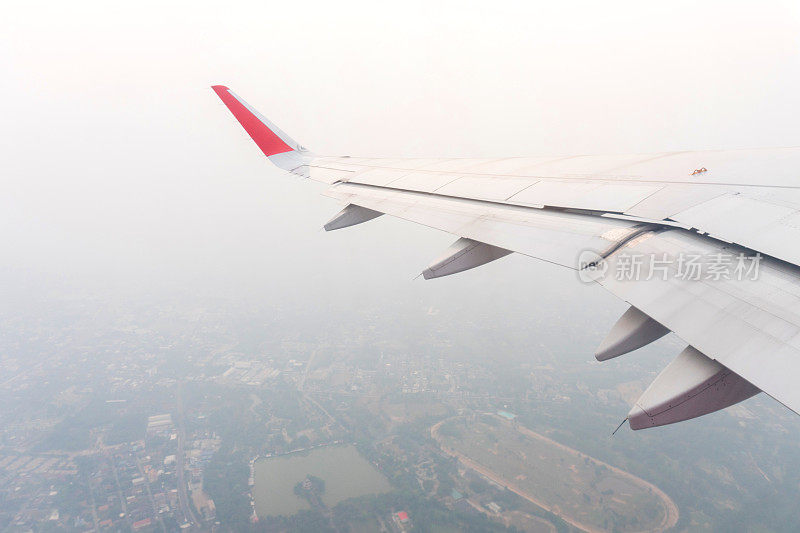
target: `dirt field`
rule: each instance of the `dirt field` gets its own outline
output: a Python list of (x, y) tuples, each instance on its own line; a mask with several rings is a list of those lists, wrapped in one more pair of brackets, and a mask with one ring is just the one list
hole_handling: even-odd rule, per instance
[(669, 497), (656, 487), (637, 477), (524, 428), (495, 417), (485, 417), (480, 421), (468, 423), (464, 418), (451, 419), (433, 427), (432, 433), (445, 451), (458, 457), (463, 463), (532, 502), (552, 512), (579, 529), (592, 532), (615, 530), (628, 532), (639, 531), (663, 531), (673, 526), (678, 520), (678, 509)]

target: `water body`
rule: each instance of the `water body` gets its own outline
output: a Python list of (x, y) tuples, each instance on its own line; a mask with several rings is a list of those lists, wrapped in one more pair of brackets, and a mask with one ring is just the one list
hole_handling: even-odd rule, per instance
[(296, 496), (293, 491), (295, 485), (310, 474), (325, 480), (325, 491), (321, 498), (326, 506), (331, 507), (346, 499), (371, 494), (378, 494), (388, 492), (393, 489), (386, 478), (358, 453), (352, 445), (319, 448), (311, 451), (258, 460), (255, 465), (255, 478), (254, 495), (256, 511), (259, 516), (276, 515), (291, 515), (301, 510), (310, 509), (307, 501)]

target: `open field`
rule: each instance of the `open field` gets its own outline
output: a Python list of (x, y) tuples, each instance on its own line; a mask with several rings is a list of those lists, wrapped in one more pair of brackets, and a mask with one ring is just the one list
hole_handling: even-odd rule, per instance
[(446, 415), (447, 411), (446, 407), (442, 404), (438, 402), (425, 399), (420, 400), (410, 400), (392, 403), (384, 402), (376, 407), (376, 411), (381, 413), (388, 417), (391, 423), (405, 423), (414, 421), (422, 418), (434, 416), (442, 417)]
[(519, 426), (494, 416), (488, 416), (472, 422), (462, 417), (449, 420), (432, 427), (432, 434), (446, 452), (456, 456), (466, 465), (541, 507), (552, 512), (574, 526), (585, 531), (663, 531), (673, 526), (678, 520), (678, 510), (670, 498), (656, 487), (632, 475)]
[(295, 495), (293, 491), (295, 485), (310, 475), (323, 479), (325, 483), (325, 490), (322, 496), (323, 503), (329, 508), (346, 499), (371, 494), (377, 494), (391, 491), (391, 486), (383, 475), (379, 472), (351, 446), (328, 446), (307, 452), (262, 459), (255, 463), (255, 476), (254, 497), (258, 516), (277, 515), (291, 515), (301, 510), (310, 508), (307, 501)]
[(556, 527), (546, 520), (520, 511), (513, 511), (508, 513), (508, 520), (507, 525), (516, 527), (518, 529), (530, 533), (556, 533), (557, 531)]

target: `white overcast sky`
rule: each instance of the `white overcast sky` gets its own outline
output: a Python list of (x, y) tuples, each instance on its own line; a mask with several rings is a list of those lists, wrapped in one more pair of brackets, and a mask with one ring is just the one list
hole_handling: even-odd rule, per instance
[(329, 2), (14, 2), (4, 7), (0, 30), (0, 110), (3, 118), (0, 145), (0, 242), (3, 246), (0, 275), (9, 277), (35, 272), (196, 286), (241, 287), (263, 277), (328, 286), (325, 268), (337, 274), (360, 268), (394, 279), (411, 277), (451, 238), (384, 219), (339, 235), (325, 235), (317, 230), (338, 207), (318, 195), (319, 188), (284, 175), (269, 165), (208, 87), (215, 83), (229, 86), (296, 139), (317, 153), (398, 156), (512, 156), (546, 154), (651, 152), (666, 150), (800, 145), (800, 1), (729, 1), (653, 2)]

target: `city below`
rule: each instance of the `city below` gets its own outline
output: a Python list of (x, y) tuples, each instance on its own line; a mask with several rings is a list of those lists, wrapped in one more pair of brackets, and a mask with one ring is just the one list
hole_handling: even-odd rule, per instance
[[(783, 464), (769, 462), (779, 448), (794, 446), (784, 425), (792, 422), (773, 403), (758, 400), (708, 418), (706, 426), (687, 424), (679, 433), (622, 431), (610, 437), (626, 407), (647, 384), (648, 372), (635, 363), (608, 372), (564, 341), (548, 346), (521, 332), (522, 344), (540, 347), (520, 354), (513, 345), (498, 349), (480, 333), (479, 320), (410, 301), (396, 304), (407, 311), (408, 326), (395, 326), (377, 311), (362, 310), (358, 324), (324, 327), (310, 335), (290, 310), (277, 317), (270, 309), (231, 304), (179, 307), (158, 302), (102, 304), (69, 299), (34, 322), (21, 315), (5, 322), (0, 363), (0, 531), (536, 531), (658, 531), (720, 528), (728, 519), (717, 512), (719, 505), (746, 506), (750, 496), (741, 491), (741, 478), (767, 491), (777, 483), (790, 484), (788, 453)], [(758, 427), (765, 440), (751, 443), (744, 463), (740, 451), (751, 427)], [(675, 435), (692, 435), (698, 445), (678, 450)], [(559, 329), (557, 318), (542, 318), (536, 328)], [(654, 459), (649, 450), (661, 446), (670, 450)], [(406, 327), (416, 328), (417, 336), (409, 340)]]

